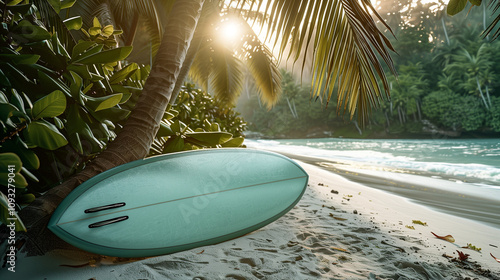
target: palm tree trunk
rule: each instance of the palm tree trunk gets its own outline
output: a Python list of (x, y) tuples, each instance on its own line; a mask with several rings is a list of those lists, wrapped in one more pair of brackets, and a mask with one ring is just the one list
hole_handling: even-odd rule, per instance
[(292, 99), (292, 103), (296, 118), (299, 118), (296, 107), (294, 99)]
[(485, 86), (486, 90), (486, 95), (490, 108), (492, 107), (491, 98), (490, 99), (489, 89), (488, 85)]
[[(483, 7), (483, 30), (486, 30), (487, 29), (486, 20), (486, 5), (487, 5), (486, 3), (482, 3)], [(489, 33), (487, 33), (486, 39), (489, 40)]]
[(293, 118), (297, 118), (291, 105), (290, 101), (288, 97), (286, 97), (287, 102), (290, 110), (293, 117)]
[(399, 117), (400, 123), (402, 126), (403, 124), (403, 120), (401, 110), (399, 106), (397, 109)]
[(450, 42), (446, 27), (444, 20), (444, 16), (440, 18), (442, 19), (441, 20), (445, 36), (448, 47), (450, 44)]
[(195, 57), (200, 45), (201, 41), (196, 44), (198, 45), (193, 45), (190, 47), (185, 60), (183, 64), (174, 88), (172, 92), (172, 95), (169, 104), (174, 104), (187, 77), (189, 73), (189, 71), (193, 63)]
[(362, 131), (359, 126), (357, 121), (355, 120), (353, 120), (353, 122), (355, 126), (355, 127), (360, 135), (362, 135)]
[(478, 76), (476, 76), (476, 80), (479, 92), (482, 99), (487, 110), (489, 110), (489, 107), (487, 102), (485, 98), (480, 85)]
[(148, 154), (151, 145), (167, 106), (187, 52), (199, 18), (204, 0), (185, 0), (183, 1), (175, 1), (171, 14), (167, 23), (164, 36), (150, 74), (139, 99), (124, 127), (113, 142), (81, 172), (61, 184), (53, 188), (21, 211), (20, 215), (28, 230), (27, 235), (19, 238), (26, 239), (25, 247), (29, 255), (36, 255), (43, 254), (53, 249), (68, 246), (48, 230), (46, 226), (51, 214), (60, 203), (73, 189), (86, 180), (106, 170), (131, 161), (143, 158)]
[(418, 118), (420, 122), (422, 120), (421, 107), (420, 103), (418, 99), (416, 99), (416, 104), (417, 106)]
[[(174, 88), (172, 94), (169, 104), (174, 104), (187, 77), (190, 69), (195, 59), (197, 53), (200, 47), (203, 38), (203, 34), (201, 34), (201, 29), (197, 29), (194, 35), (190, 46), (183, 64), (178, 77)], [(202, 24), (204, 23), (199, 23)]]

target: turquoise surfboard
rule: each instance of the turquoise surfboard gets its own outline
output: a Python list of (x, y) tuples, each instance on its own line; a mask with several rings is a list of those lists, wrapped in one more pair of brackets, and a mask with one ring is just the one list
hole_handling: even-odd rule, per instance
[(167, 254), (202, 246), (215, 244), (247, 234), (274, 221), (292, 209), (301, 198), (307, 186), (308, 175), (298, 164), (288, 158), (278, 154), (250, 149), (211, 149), (176, 153), (147, 158), (122, 165), (109, 170), (87, 180), (68, 195), (57, 208), (48, 224), (49, 229), (66, 242), (87, 251), (104, 255), (122, 257), (143, 257)]

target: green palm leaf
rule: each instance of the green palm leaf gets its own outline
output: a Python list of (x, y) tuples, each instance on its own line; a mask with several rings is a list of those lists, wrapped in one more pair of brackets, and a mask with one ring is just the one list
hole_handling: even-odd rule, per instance
[(190, 77), (194, 82), (202, 87), (206, 91), (208, 91), (208, 84), (211, 68), (211, 54), (212, 50), (210, 45), (205, 44), (205, 45), (201, 47), (198, 51), (194, 61), (190, 69), (190, 74), (189, 72)]
[(230, 104), (234, 102), (241, 92), (242, 88), (242, 79), (243, 77), (241, 69), (241, 62), (233, 55), (233, 51), (217, 44), (218, 48), (213, 50), (212, 55), (212, 70), (210, 74), (210, 84), (218, 97)]
[(240, 42), (237, 49), (241, 59), (244, 61), (256, 83), (257, 89), (261, 95), (261, 99), (266, 103), (269, 108), (278, 101), (281, 91), (281, 74), (271, 51), (259, 39), (257, 35), (248, 22), (242, 20), (243, 38)]
[[(492, 33), (494, 29), (498, 24), (500, 21), (500, 15), (496, 14), (498, 15), (495, 18), (492, 22), (483, 33), (483, 37), (485, 37)], [(496, 0), (496, 4), (494, 0), (491, 0), (488, 5), (491, 10), (492, 8), (492, 13), (495, 14), (499, 10), (500, 6), (500, 1)], [(497, 27), (496, 31), (493, 33), (492, 40), (496, 40), (500, 35), (500, 27)]]

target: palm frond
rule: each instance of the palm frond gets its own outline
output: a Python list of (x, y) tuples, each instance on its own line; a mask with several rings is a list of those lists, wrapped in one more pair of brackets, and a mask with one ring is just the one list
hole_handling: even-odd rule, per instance
[(190, 76), (195, 82), (201, 85), (208, 91), (208, 85), (218, 98), (232, 104), (241, 93), (243, 84), (242, 63), (235, 55), (235, 51), (222, 42), (216, 39), (220, 32), (217, 28), (224, 21), (224, 16), (219, 5), (219, 1), (207, 1), (204, 5), (200, 20), (191, 43), (198, 44), (200, 46), (192, 46), (198, 48), (198, 52), (191, 67)]
[(203, 90), (208, 91), (208, 84), (211, 68), (211, 55), (212, 49), (208, 41), (204, 41), (198, 51), (193, 63), (190, 69), (189, 76), (194, 82), (203, 88)]
[[(382, 63), (386, 63), (393, 75), (397, 75), (389, 52), (394, 50), (390, 42), (378, 28), (372, 16), (381, 19), (369, 0), (302, 1), (288, 0), (274, 0), (262, 6), (267, 17), (266, 25), (260, 25), (267, 30), (266, 38), (280, 52), (280, 59), (290, 45), (292, 53), (286, 57), (297, 61), (302, 53), (306, 52), (302, 62), (302, 72), (308, 57), (312, 56), (314, 60), (312, 68), (314, 74), (312, 80), (313, 98), (323, 94), (327, 94), (327, 101), (331, 98), (334, 88), (338, 88), (338, 103), (343, 111), (348, 110), (352, 119), (357, 109), (362, 123), (366, 119), (371, 107), (377, 106), (384, 95), (389, 97), (389, 87)], [(378, 84), (378, 80), (382, 83), (383, 91)], [(241, 6), (245, 1), (241, 0), (237, 3)]]
[(234, 103), (234, 102), (240, 94), (242, 89), (243, 79), (240, 60), (234, 56), (234, 52), (231, 50), (219, 45), (220, 46), (212, 51), (212, 69), (210, 75), (210, 84), (216, 95), (219, 98), (230, 104)]
[[(214, 25), (216, 23), (220, 23), (221, 19), (221, 15), (219, 7), (214, 1), (206, 1), (203, 7), (201, 16), (192, 40), (190, 48), (194, 47), (198, 48), (196, 55), (190, 68), (189, 77), (206, 91), (208, 90), (210, 75), (212, 68), (212, 55), (214, 51), (213, 47), (215, 34)], [(193, 44), (198, 44), (198, 46), (194, 46)]]
[(247, 21), (243, 21), (242, 24), (244, 36), (239, 45), (238, 50), (240, 57), (246, 65), (255, 80), (262, 101), (270, 108), (277, 102), (281, 93), (281, 74), (272, 53), (259, 39)]
[[(117, 5), (112, 5), (111, 8), (113, 15), (115, 16), (117, 25), (122, 29), (127, 30), (131, 22), (132, 15), (139, 14), (141, 18), (145, 19), (149, 22), (151, 34), (157, 38), (161, 37), (161, 32), (162, 30), (160, 17), (157, 4), (153, 1), (149, 0), (129, 0), (123, 1)], [(154, 25), (151, 23), (155, 23)]]
[(158, 51), (160, 45), (161, 43), (162, 33), (163, 32), (158, 30), (157, 22), (150, 18), (147, 17), (143, 19), (144, 27), (145, 31), (150, 35), (150, 41), (152, 50), (153, 57), (155, 56)]
[[(487, 37), (494, 29), (498, 24), (500, 21), (500, 14), (499, 14), (486, 29), (482, 34), (483, 38)], [(491, 0), (488, 5), (489, 5), (490, 10), (491, 8), (493, 14), (497, 12), (500, 7), (500, 1), (496, 0), (496, 4), (494, 0)], [(496, 40), (500, 35), (500, 27), (493, 33), (492, 38), (492, 40)]]
[(116, 22), (114, 15), (111, 10), (113, 7), (107, 2), (109, 1), (101, 1), (95, 8), (93, 12), (93, 15), (98, 18), (101, 23), (104, 26), (108, 25), (112, 25), (116, 26), (118, 25)]

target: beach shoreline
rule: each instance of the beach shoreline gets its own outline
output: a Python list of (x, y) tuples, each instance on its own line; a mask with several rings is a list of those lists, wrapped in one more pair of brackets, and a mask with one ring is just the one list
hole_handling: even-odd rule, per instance
[(470, 182), (457, 184), (458, 179), (453, 177), (443, 178), (435, 178), (434, 174), (427, 172), (420, 172), (417, 174), (413, 174), (407, 170), (399, 170), (381, 171), (382, 169), (391, 169), (387, 167), (378, 167), (378, 171), (372, 171), (368, 169), (352, 166), (347, 163), (334, 161), (322, 158), (318, 158), (286, 153), (280, 153), (286, 156), (305, 163), (313, 165), (343, 177), (351, 181), (362, 184), (366, 186), (407, 198), (416, 203), (430, 208), (434, 210), (455, 216), (465, 218), (483, 223), (490, 226), (500, 229), (500, 198), (494, 193), (477, 193), (477, 188), (467, 186)]

